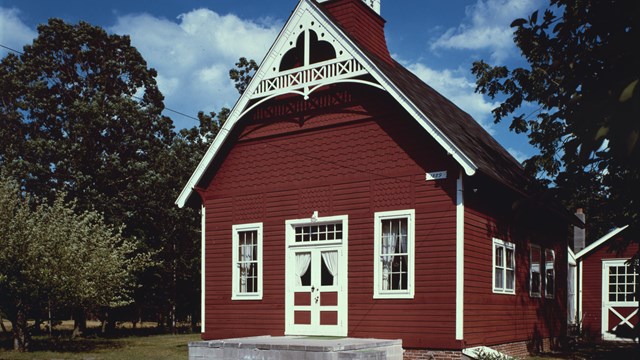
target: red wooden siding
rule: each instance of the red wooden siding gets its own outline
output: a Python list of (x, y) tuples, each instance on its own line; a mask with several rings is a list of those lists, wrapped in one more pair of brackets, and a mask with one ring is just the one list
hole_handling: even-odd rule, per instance
[[(465, 184), (465, 266), (464, 337), (467, 346), (490, 345), (523, 341), (529, 341), (533, 348), (540, 345), (543, 338), (564, 336), (566, 329), (566, 264), (567, 258), (566, 226), (560, 221), (549, 218), (545, 220), (539, 211), (529, 212), (523, 209), (511, 210), (514, 203), (514, 197), (506, 192), (498, 192), (485, 183)], [(553, 299), (545, 299), (544, 288), (541, 298), (531, 298), (529, 294), (529, 247), (532, 243), (555, 251), (555, 263), (556, 293)], [(493, 237), (514, 243), (516, 247), (516, 294), (494, 294), (492, 280), (493, 274), (492, 251)]]
[[(602, 333), (602, 260), (625, 259), (631, 259), (638, 250), (638, 242), (632, 242), (625, 248), (621, 237), (617, 237), (606, 242), (599, 247), (588, 254), (582, 260), (582, 307), (581, 311), (583, 318), (583, 328), (587, 335), (594, 338), (600, 338)], [(615, 321), (614, 317), (610, 316), (610, 320)]]
[[(459, 346), (455, 341), (455, 183), (459, 167), (411, 118), (382, 92), (366, 86), (336, 86), (329, 92), (316, 93), (306, 102), (298, 97), (282, 98), (278, 101), (271, 101), (255, 111), (237, 133), (238, 141), (215, 166), (217, 170), (205, 194), (206, 218), (206, 328), (202, 338), (210, 339), (258, 335), (284, 335), (285, 219), (309, 218), (315, 210), (321, 216), (348, 215), (348, 266), (349, 276), (348, 335), (358, 337), (403, 338), (405, 347), (451, 348)], [(373, 299), (373, 212), (415, 208), (416, 220), (415, 299)], [(232, 224), (263, 222), (264, 243), (263, 247), (264, 291), (261, 301), (231, 301), (231, 232)], [(449, 177), (445, 180), (425, 182), (425, 172), (447, 170)], [(331, 314), (327, 314), (324, 321), (332, 322)]]

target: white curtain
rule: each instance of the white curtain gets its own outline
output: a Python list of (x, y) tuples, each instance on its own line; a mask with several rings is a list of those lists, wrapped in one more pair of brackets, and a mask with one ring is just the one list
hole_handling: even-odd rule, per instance
[[(250, 244), (242, 244), (240, 247), (241, 255), (240, 253), (241, 269), (241, 284), (240, 282), (241, 287), (240, 291), (243, 293), (247, 293), (247, 280), (251, 266), (251, 262), (253, 259), (254, 246)], [(250, 290), (253, 291), (253, 289)]]
[(338, 252), (336, 251), (333, 251), (329, 252), (322, 252), (322, 258), (327, 268), (333, 277), (333, 283), (335, 286), (336, 282), (336, 277), (338, 274)]
[(295, 270), (296, 278), (296, 282), (298, 286), (302, 286), (302, 281), (301, 277), (306, 273), (311, 261), (311, 253), (296, 253), (296, 265)]
[[(397, 242), (397, 228), (395, 232), (392, 225), (392, 221), (383, 221), (382, 224), (383, 229), (382, 234), (382, 253), (381, 258), (383, 266), (383, 273), (382, 290), (389, 290), (391, 285), (389, 275), (391, 272), (391, 268)], [(406, 248), (406, 242), (405, 245)]]

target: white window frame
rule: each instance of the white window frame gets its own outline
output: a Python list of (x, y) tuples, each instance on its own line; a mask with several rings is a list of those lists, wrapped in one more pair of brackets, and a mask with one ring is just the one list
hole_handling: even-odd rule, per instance
[[(537, 298), (541, 298), (542, 294), (543, 282), (543, 274), (541, 271), (541, 266), (543, 259), (543, 249), (539, 246), (531, 243), (530, 248), (530, 254), (529, 258), (530, 262), (529, 285), (529, 291), (530, 297)], [(534, 292), (533, 283), (533, 275), (535, 269), (539, 276), (539, 282), (537, 292)], [(539, 259), (536, 264), (534, 264), (533, 255), (534, 248), (539, 254)]]
[[(232, 300), (262, 300), (263, 296), (263, 223), (252, 223), (250, 224), (241, 224), (232, 226)], [(240, 285), (240, 267), (238, 262), (239, 250), (239, 232), (256, 231), (257, 233), (257, 248), (258, 254), (257, 258), (258, 284), (258, 291), (249, 293), (247, 292), (241, 292)]]
[[(517, 273), (516, 271), (517, 267), (516, 258), (516, 249), (515, 244), (510, 242), (501, 240), (502, 239), (493, 238), (492, 245), (492, 283), (493, 293), (500, 294), (504, 294), (515, 295), (516, 283), (517, 283), (516, 278)], [(496, 263), (496, 246), (503, 248), (503, 262), (499, 270), (503, 272), (503, 281), (504, 285), (503, 288), (498, 288), (495, 283), (497, 266)], [(506, 259), (507, 261), (506, 250), (510, 248), (513, 252), (513, 269), (514, 273), (512, 289), (508, 289), (506, 285), (507, 283), (507, 272)]]
[[(555, 259), (555, 251), (552, 249), (544, 249), (544, 260), (545, 264), (544, 281), (545, 297), (552, 300), (555, 296), (556, 290), (556, 282)], [(547, 272), (550, 268), (553, 273), (553, 282), (551, 285), (553, 290), (550, 295), (547, 290), (549, 286), (547, 276)], [(552, 261), (547, 260), (547, 252), (550, 252), (552, 257)]]
[[(374, 213), (374, 284), (373, 299), (413, 299), (415, 294), (415, 287), (414, 283), (415, 277), (415, 209), (408, 209), (406, 210), (400, 210), (380, 212)], [(382, 273), (383, 273), (381, 256), (382, 246), (381, 242), (382, 236), (382, 221), (385, 220), (401, 219), (407, 218), (407, 289), (399, 290), (382, 290)]]

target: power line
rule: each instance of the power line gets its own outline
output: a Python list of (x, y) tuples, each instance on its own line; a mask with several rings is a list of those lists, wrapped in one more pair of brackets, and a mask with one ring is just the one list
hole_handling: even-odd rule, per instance
[(4, 45), (0, 44), (0, 47), (4, 48), (13, 52), (17, 53), (21, 55), (23, 55), (23, 53), (17, 50), (11, 48)]
[[(198, 118), (170, 108), (166, 107), (163, 109), (188, 118), (198, 121), (200, 120)], [(0, 47), (16, 53), (22, 55), (24, 55), (24, 53), (4, 45), (0, 44)], [(143, 99), (139, 97), (134, 95), (130, 95), (131, 97), (139, 100), (143, 100)]]

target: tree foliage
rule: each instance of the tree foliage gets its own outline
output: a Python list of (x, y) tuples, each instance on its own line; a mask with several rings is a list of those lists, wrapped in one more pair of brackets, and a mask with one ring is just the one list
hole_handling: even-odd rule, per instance
[(234, 81), (236, 88), (240, 94), (243, 94), (258, 68), (259, 67), (255, 60), (252, 59), (248, 60), (244, 57), (240, 57), (237, 63), (235, 63), (235, 67), (229, 70), (229, 75), (230, 79)]
[[(475, 62), (472, 69), (477, 79), (477, 91), (492, 97), (503, 97), (503, 101), (493, 112), (495, 122), (511, 118), (510, 129), (518, 133), (527, 133), (530, 143), (541, 152), (525, 162), (526, 170), (545, 179), (553, 179), (554, 194), (569, 207), (585, 207), (589, 217), (590, 233), (595, 239), (615, 225), (632, 224), (629, 233), (638, 235), (640, 194), (637, 185), (640, 181), (640, 66), (640, 53), (636, 48), (640, 41), (640, 2), (624, 0), (551, 0), (547, 9), (542, 13), (535, 11), (526, 19), (513, 20), (514, 40), (527, 62), (527, 66), (513, 69), (502, 66), (491, 66), (482, 61)], [(533, 104), (538, 109), (528, 114), (522, 105)]]
[[(164, 103), (155, 79), (157, 74), (131, 44), (128, 36), (109, 34), (102, 29), (83, 22), (73, 25), (52, 18), (48, 23), (38, 27), (38, 37), (18, 55), (11, 54), (0, 60), (0, 164), (7, 176), (15, 180), (25, 198), (33, 196), (51, 207), (62, 192), (73, 202), (75, 213), (96, 212), (102, 214), (105, 223), (119, 229), (122, 239), (136, 239), (139, 253), (153, 254), (146, 268), (136, 273), (136, 286), (132, 295), (135, 303), (128, 311), (127, 320), (155, 317), (159, 323), (173, 328), (178, 318), (195, 320), (199, 311), (199, 263), (200, 227), (198, 209), (177, 209), (174, 201), (230, 112), (224, 108), (217, 114), (198, 113), (199, 123), (195, 126), (175, 133), (171, 119), (162, 115)], [(255, 61), (241, 58), (230, 73), (239, 92), (244, 90), (257, 68)], [(84, 300), (82, 293), (61, 289), (69, 297), (57, 299), (66, 307), (89, 306), (96, 302)], [(75, 268), (83, 272), (83, 260), (78, 252)], [(66, 285), (84, 287), (72, 277)]]
[[(148, 67), (142, 56), (130, 43), (129, 37), (109, 34), (102, 29), (83, 22), (73, 25), (52, 18), (48, 23), (38, 27), (38, 37), (18, 55), (11, 54), (0, 60), (0, 137), (0, 164), (12, 179), (16, 179), (24, 193), (52, 201), (60, 191), (75, 201), (75, 208), (78, 212), (95, 210), (102, 214), (107, 224), (120, 227), (124, 238), (138, 238), (142, 251), (154, 254), (155, 265), (139, 275), (137, 283), (146, 285), (138, 287), (135, 294), (139, 307), (148, 307), (160, 312), (167, 311), (170, 292), (166, 290), (172, 283), (166, 281), (166, 272), (174, 270), (173, 261), (174, 248), (167, 249), (179, 233), (190, 237), (181, 241), (193, 246), (193, 226), (197, 226), (197, 220), (181, 223), (181, 218), (172, 217), (173, 197), (182, 185), (165, 166), (175, 135), (171, 119), (162, 115), (164, 99), (156, 84), (156, 71)], [(82, 259), (77, 257), (77, 268), (81, 269)]]
[(109, 35), (103, 29), (81, 22), (76, 25), (69, 25), (58, 19), (51, 19), (48, 24), (37, 27), (39, 34), (32, 44), (25, 46), (23, 55), (7, 55), (0, 64), (0, 85), (3, 89), (0, 105), (0, 115), (5, 129), (2, 136), (14, 140), (0, 144), (0, 162), (17, 178), (28, 192), (43, 197), (49, 197), (57, 191), (64, 191), (77, 200), (80, 209), (96, 208), (104, 213), (110, 223), (128, 225), (124, 233), (135, 234), (140, 217), (134, 212), (142, 197), (153, 194), (140, 191), (151, 186), (157, 177), (151, 165), (157, 153), (169, 144), (173, 135), (171, 120), (161, 115), (164, 105), (155, 80), (156, 70), (147, 68), (146, 63), (127, 36)]
[(56, 196), (51, 205), (40, 203), (23, 193), (15, 182), (0, 178), (0, 264), (0, 310), (11, 321), (14, 331), (14, 343), (16, 348), (23, 351), (28, 348), (29, 334), (26, 321), (43, 303), (74, 304), (85, 306), (101, 305), (105, 306), (126, 304), (131, 301), (130, 294), (135, 285), (134, 274), (150, 263), (150, 255), (137, 252), (138, 244), (121, 236), (120, 229), (105, 224), (103, 217), (95, 211), (76, 212), (75, 205), (64, 203), (64, 196)]

